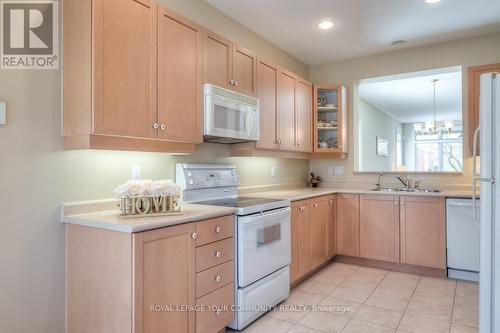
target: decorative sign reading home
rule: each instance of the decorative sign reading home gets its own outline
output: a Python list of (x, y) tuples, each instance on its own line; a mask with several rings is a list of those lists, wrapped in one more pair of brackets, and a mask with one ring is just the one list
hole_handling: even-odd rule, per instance
[(115, 189), (115, 193), (120, 200), (120, 207), (122, 216), (134, 216), (138, 217), (142, 216), (165, 215), (177, 215), (181, 214), (180, 195), (181, 188), (170, 180), (162, 180), (158, 181), (146, 180), (129, 181), (119, 186)]

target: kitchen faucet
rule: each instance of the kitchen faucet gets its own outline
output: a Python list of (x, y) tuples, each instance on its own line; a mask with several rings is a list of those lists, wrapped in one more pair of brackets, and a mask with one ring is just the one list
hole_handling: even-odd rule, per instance
[(382, 182), (384, 174), (382, 173), (379, 174), (377, 185), (376, 183), (377, 189), (381, 189), (382, 187)]
[(410, 181), (407, 176), (402, 175), (398, 175), (400, 176), (396, 176), (395, 178), (400, 181), (405, 189), (409, 189), (410, 187)]

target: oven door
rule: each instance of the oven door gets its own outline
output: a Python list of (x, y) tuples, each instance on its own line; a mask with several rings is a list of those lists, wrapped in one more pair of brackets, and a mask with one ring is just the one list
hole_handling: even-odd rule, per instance
[(245, 141), (259, 141), (259, 114), (258, 107), (216, 95), (206, 94), (205, 97), (205, 136), (222, 137)]
[(245, 287), (285, 266), (289, 265), (291, 260), (291, 246), (290, 223), (291, 210), (289, 207), (280, 209), (247, 216), (238, 216), (238, 232), (237, 236), (238, 260), (238, 283), (239, 287)]

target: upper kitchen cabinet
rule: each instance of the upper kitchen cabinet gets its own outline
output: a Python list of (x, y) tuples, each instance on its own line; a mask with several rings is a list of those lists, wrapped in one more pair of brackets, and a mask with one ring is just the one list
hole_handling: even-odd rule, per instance
[(297, 78), (296, 83), (296, 142), (297, 150), (303, 152), (311, 152), (312, 150), (312, 84), (309, 82), (300, 78)]
[(278, 141), (280, 149), (285, 150), (296, 150), (296, 128), (295, 124), (296, 102), (296, 82), (297, 78), (294, 74), (284, 70), (280, 70), (278, 73), (278, 79), (277, 84), (278, 88), (277, 95), (277, 117), (278, 121), (277, 132)]
[(256, 96), (257, 82), (257, 58), (256, 54), (249, 50), (243, 48), (217, 34), (207, 30), (204, 39), (204, 61), (205, 83), (209, 83), (247, 95)]
[(260, 139), (256, 145), (258, 148), (269, 149), (279, 149), (279, 145), (277, 139), (277, 84), (279, 68), (266, 60), (259, 58), (257, 66), (257, 96), (259, 99), (260, 135)]
[(206, 30), (204, 36), (204, 75), (205, 73), (204, 81), (227, 89), (234, 89), (234, 81), (232, 80), (233, 44), (232, 42), (210, 31)]
[[(194, 118), (194, 103), (198, 103), (199, 93), (194, 85), (193, 71), (200, 71), (195, 67), (187, 72), (167, 68), (172, 65), (177, 65), (185, 69), (199, 62), (199, 48), (197, 38), (186, 31), (186, 22), (172, 13), (168, 22), (165, 9), (160, 8), (160, 25), (158, 25), (158, 5), (148, 0), (68, 0), (64, 4), (64, 109), (64, 133), (66, 149), (105, 149), (173, 152), (193, 152), (195, 148), (194, 142), (201, 138), (201, 126), (197, 136), (191, 127), (184, 135), (168, 134), (169, 130), (185, 124), (172, 112), (179, 112), (175, 107), (182, 103), (188, 106), (190, 117)], [(181, 93), (169, 82), (187, 82), (187, 88), (183, 84)], [(157, 66), (158, 50), (166, 57), (160, 61), (161, 71), (159, 75)], [(158, 77), (161, 81), (160, 101), (158, 101)], [(163, 43), (175, 43), (175, 50)], [(184, 56), (184, 60), (173, 60), (180, 55)], [(165, 75), (179, 76), (166, 79)], [(158, 32), (162, 40), (158, 41)], [(159, 114), (158, 103), (161, 109)]]
[[(480, 76), (485, 73), (500, 72), (500, 63), (496, 63), (498, 64), (493, 64), (480, 66), (470, 67), (468, 69), (468, 134), (467, 147), (469, 151), (473, 151), (473, 142), (475, 129), (479, 126), (479, 113), (480, 83)], [(478, 151), (479, 149), (479, 141), (478, 143)]]
[(320, 157), (346, 158), (348, 151), (348, 133), (347, 94), (347, 87), (340, 85), (331, 85), (322, 84), (318, 85), (314, 85), (314, 116), (313, 120), (314, 148), (315, 157)]
[(235, 90), (243, 94), (252, 96), (256, 96), (257, 86), (257, 57), (255, 53), (247, 49), (241, 47), (234, 43), (233, 47), (234, 51), (233, 60), (233, 77)]
[(275, 65), (270, 62), (259, 57), (257, 63), (257, 95), (260, 105), (260, 138), (258, 142), (252, 143), (237, 144), (232, 146), (232, 156), (279, 156), (283, 157), (308, 159), (312, 150), (312, 135), (311, 131), (312, 119), (312, 84), (294, 74)]
[(174, 141), (184, 141), (196, 143), (202, 143), (201, 106), (202, 56), (202, 30), (198, 25), (162, 6), (158, 6), (158, 121), (160, 125), (159, 138)]

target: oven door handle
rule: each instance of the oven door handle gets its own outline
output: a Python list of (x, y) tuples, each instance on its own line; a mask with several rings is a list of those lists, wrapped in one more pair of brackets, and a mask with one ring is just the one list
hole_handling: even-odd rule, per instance
[(285, 208), (269, 211), (256, 214), (247, 216), (242, 216), (238, 217), (238, 222), (244, 223), (247, 226), (253, 224), (261, 223), (263, 219), (267, 219), (277, 217), (286, 217), (291, 215), (291, 211), (290, 207), (285, 207)]

